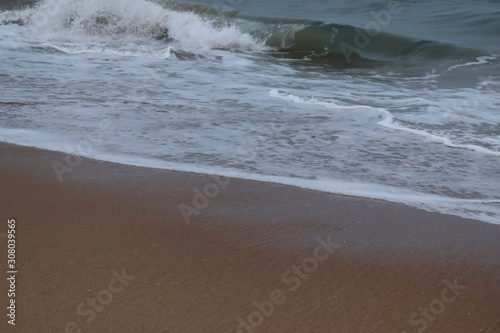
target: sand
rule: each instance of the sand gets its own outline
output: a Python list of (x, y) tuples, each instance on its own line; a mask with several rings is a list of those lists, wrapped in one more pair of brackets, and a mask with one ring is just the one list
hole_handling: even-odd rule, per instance
[[(7, 234), (7, 219), (16, 220), (16, 326), (7, 323), (7, 279), (0, 284), (3, 332), (350, 332), (500, 332), (500, 226), (421, 210), (394, 203), (324, 193), (276, 184), (128, 166), (86, 159), (78, 163), (61, 153), (0, 143), (0, 193), (1, 233)], [(58, 180), (53, 168), (54, 162), (68, 166), (66, 158), (75, 165)], [(0, 239), (2, 269), (6, 275), (7, 239)]]

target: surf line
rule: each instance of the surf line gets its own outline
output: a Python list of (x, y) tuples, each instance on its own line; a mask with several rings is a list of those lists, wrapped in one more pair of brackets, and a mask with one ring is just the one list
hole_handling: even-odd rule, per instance
[(449, 138), (433, 134), (422, 130), (416, 129), (401, 125), (391, 112), (383, 108), (377, 108), (365, 105), (346, 105), (340, 104), (330, 101), (325, 101), (317, 100), (312, 97), (306, 99), (278, 89), (272, 89), (269, 93), (270, 96), (280, 98), (287, 101), (299, 104), (319, 105), (334, 110), (353, 110), (366, 109), (377, 110), (379, 114), (384, 118), (376, 124), (392, 130), (401, 131), (426, 138), (436, 143), (442, 144), (448, 147), (453, 148), (469, 150), (493, 156), (500, 157), (500, 152), (488, 149), (480, 146), (469, 144), (459, 144), (452, 142)]
[(446, 137), (440, 136), (427, 132), (423, 130), (415, 129), (400, 125), (398, 123), (390, 112), (384, 109), (380, 108), (379, 111), (382, 115), (385, 115), (385, 118), (377, 123), (379, 125), (391, 129), (406, 132), (412, 134), (421, 136), (431, 140), (433, 142), (442, 144), (448, 147), (453, 148), (469, 150), (478, 152), (489, 155), (494, 156), (500, 157), (500, 152), (494, 151), (480, 146), (468, 144), (459, 144), (453, 143), (450, 139)]

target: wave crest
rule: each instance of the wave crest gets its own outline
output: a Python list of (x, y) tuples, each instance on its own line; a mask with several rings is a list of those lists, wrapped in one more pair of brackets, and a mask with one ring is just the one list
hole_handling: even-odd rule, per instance
[(249, 34), (241, 32), (238, 28), (228, 23), (224, 24), (209, 20), (191, 12), (181, 12), (166, 8), (157, 3), (145, 0), (45, 0), (29, 8), (9, 13), (0, 18), (5, 23), (23, 23), (27, 26), (29, 35), (76, 40), (80, 39), (97, 41), (145, 42), (149, 40), (159, 40), (171, 43), (182, 48), (201, 49), (208, 49), (212, 48), (254, 50), (260, 49), (259, 45)]
[(375, 34), (364, 29), (349, 25), (317, 21), (246, 16), (235, 11), (225, 11), (205, 6), (180, 3), (159, 3), (148, 0), (44, 0), (27, 9), (0, 13), (0, 23), (9, 24), (26, 24), (31, 34), (36, 36), (41, 34), (72, 41), (81, 39), (95, 41), (110, 41), (144, 43), (149, 40), (166, 42), (177, 48), (193, 50), (206, 49), (222, 49), (252, 51), (272, 51), (274, 56), (298, 59), (341, 67), (371, 67), (387, 61), (410, 62), (417, 60), (442, 62), (460, 58), (464, 60), (472, 60), (485, 55), (482, 51), (441, 42), (415, 39), (407, 36), (401, 36), (380, 31)]

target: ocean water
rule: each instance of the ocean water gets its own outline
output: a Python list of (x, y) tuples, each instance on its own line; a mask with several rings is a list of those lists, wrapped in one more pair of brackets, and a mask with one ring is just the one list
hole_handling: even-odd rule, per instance
[[(99, 159), (135, 165), (216, 174), (288, 184), (323, 191), (399, 202), (425, 209), (499, 224), (500, 214), (500, 0), (467, 0), (373, 1), (365, 0), (232, 0), (183, 2), (134, 0), (30, 0), (3, 2), (0, 8), (0, 141), (49, 149)], [(70, 158), (57, 162), (79, 171)]]

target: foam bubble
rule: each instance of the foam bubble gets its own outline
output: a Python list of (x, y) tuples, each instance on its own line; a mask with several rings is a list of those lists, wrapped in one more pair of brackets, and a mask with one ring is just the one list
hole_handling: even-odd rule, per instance
[(465, 149), (474, 151), (493, 156), (497, 156), (500, 157), (500, 152), (494, 151), (477, 145), (467, 144), (459, 144), (452, 142), (452, 140), (444, 136), (440, 136), (427, 132), (427, 131), (406, 127), (397, 122), (392, 115), (387, 111), (381, 110), (382, 113), (386, 114), (386, 118), (379, 122), (378, 124), (387, 128), (402, 131), (416, 135), (418, 135), (428, 139), (436, 143), (439, 143), (451, 148)]
[(269, 93), (270, 96), (280, 98), (287, 101), (300, 104), (309, 104), (321, 106), (331, 109), (338, 110), (348, 110), (371, 109), (381, 114), (385, 118), (377, 123), (377, 124), (386, 128), (405, 132), (424, 137), (436, 143), (439, 143), (451, 148), (466, 149), (493, 156), (497, 156), (500, 157), (500, 152), (489, 149), (481, 146), (470, 144), (461, 144), (453, 142), (449, 137), (436, 135), (424, 130), (411, 128), (403, 125), (395, 118), (393, 114), (386, 109), (382, 108), (376, 108), (364, 105), (347, 105), (338, 101), (329, 99), (328, 101), (320, 100), (311, 97), (309, 98), (300, 97), (277, 89), (272, 89)]
[(76, 42), (113, 42), (127, 43), (132, 42), (140, 44), (155, 42), (169, 43), (179, 48), (194, 49), (211, 49), (218, 48), (227, 49), (260, 50), (261, 46), (248, 34), (242, 32), (235, 26), (215, 22), (191, 12), (180, 12), (160, 6), (160, 4), (144, 0), (45, 0), (36, 6), (22, 11), (9, 12), (9, 20), (19, 19), (27, 23), (26, 33), (31, 37), (36, 36), (53, 40), (60, 40)]
[(495, 60), (496, 58), (497, 57), (489, 56), (483, 56), (475, 58), (478, 61), (473, 62), (469, 62), (462, 64), (455, 65), (448, 68), (448, 71), (461, 67), (479, 65), (486, 64), (491, 60)]

